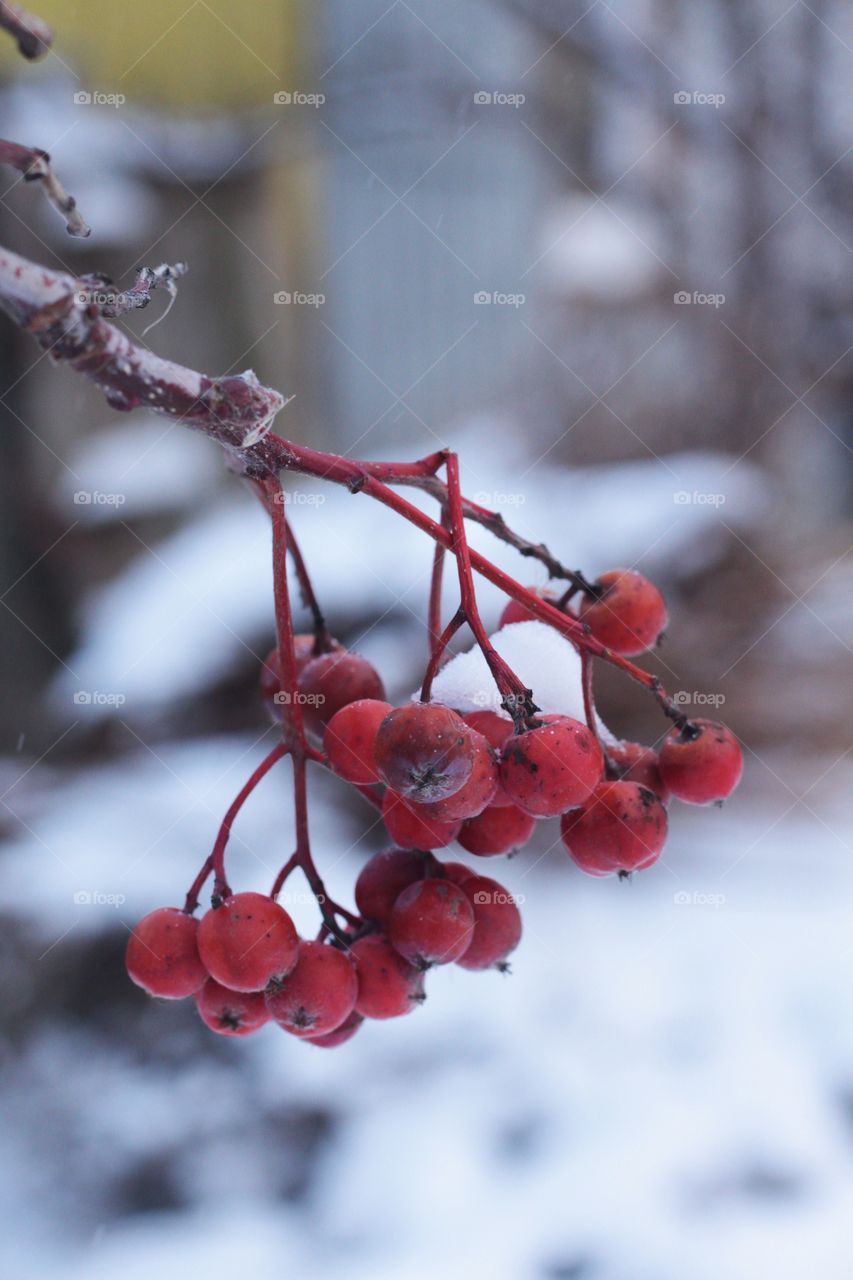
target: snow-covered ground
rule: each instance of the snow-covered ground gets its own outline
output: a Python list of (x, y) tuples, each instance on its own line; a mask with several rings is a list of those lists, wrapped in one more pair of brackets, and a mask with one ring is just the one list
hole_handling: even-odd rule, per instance
[[(344, 1272), (352, 1280), (466, 1275), (621, 1280), (801, 1279), (848, 1280), (853, 1166), (853, 954), (850, 947), (849, 773), (829, 760), (809, 762), (808, 782), (826, 775), (798, 805), (782, 763), (752, 759), (743, 792), (721, 811), (675, 810), (665, 862), (629, 883), (587, 880), (559, 853), (554, 823), (542, 826), (539, 846), (488, 868), (524, 899), (525, 936), (509, 977), (447, 969), (430, 974), (426, 1007), (399, 1023), (369, 1025), (336, 1053), (311, 1049), (271, 1027), (242, 1044), (197, 1034), (193, 1005), (153, 1005), (104, 970), (85, 1010), (37, 1018), (9, 1055), (0, 1169), (5, 1187), (0, 1252), (3, 1273), (21, 1280), (85, 1280), (296, 1275), (307, 1280)], [(60, 982), (65, 968), (156, 904), (179, 899), (209, 845), (224, 804), (263, 752), (265, 744), (242, 737), (155, 746), (86, 773), (31, 773), (5, 796), (26, 823), (0, 863), (3, 902), (17, 902), (33, 935), (19, 983)], [(286, 777), (273, 775), (243, 812), (231, 851), (234, 878), (243, 886), (264, 887), (290, 846)], [(380, 838), (369, 813), (341, 807), (335, 780), (323, 779), (315, 806), (314, 843), (332, 890), (348, 901), (356, 868)], [(103, 1019), (99, 1003), (113, 1000), (142, 1011), (143, 1027)], [(151, 1211), (131, 1212), (144, 1186)], [(290, 903), (307, 928), (308, 903)]]

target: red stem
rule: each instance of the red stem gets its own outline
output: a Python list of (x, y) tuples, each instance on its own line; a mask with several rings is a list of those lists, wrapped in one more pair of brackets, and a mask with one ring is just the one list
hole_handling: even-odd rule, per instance
[(425, 702), (430, 701), (432, 684), (436, 675), (443, 656), (450, 641), (466, 620), (464, 611), (460, 606), (439, 637), (437, 642), (433, 648), (425, 674), (421, 690), (420, 701)]
[(242, 806), (263, 778), (275, 764), (287, 754), (288, 748), (285, 743), (279, 743), (263, 760), (244, 785), (229, 808), (222, 822), (209, 860), (214, 874), (214, 897), (221, 899), (230, 895), (230, 891), (225, 874), (224, 861), (224, 854), (234, 821)]

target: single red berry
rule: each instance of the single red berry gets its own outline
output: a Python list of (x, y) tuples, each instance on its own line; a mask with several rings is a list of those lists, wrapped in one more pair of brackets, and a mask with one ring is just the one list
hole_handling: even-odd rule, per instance
[(607, 758), (612, 766), (616, 779), (636, 782), (652, 791), (665, 803), (669, 798), (669, 791), (664, 782), (660, 770), (658, 756), (654, 749), (635, 742), (625, 741), (606, 749)]
[(136, 924), (129, 938), (126, 953), (126, 967), (132, 981), (153, 996), (178, 999), (194, 994), (206, 980), (207, 974), (197, 946), (199, 921), (175, 907), (165, 907), (151, 912)]
[(657, 644), (668, 623), (667, 610), (661, 593), (646, 577), (632, 570), (618, 569), (604, 572), (594, 585), (597, 592), (596, 597), (585, 596), (581, 601), (579, 618), (588, 625), (593, 636), (616, 653), (627, 656), (639, 654)]
[(536, 824), (536, 818), (514, 805), (498, 806), (490, 805), (479, 815), (465, 822), (457, 839), (459, 844), (468, 852), (480, 856), (492, 856), (504, 854), (524, 846), (532, 835)]
[(381, 678), (369, 662), (357, 654), (342, 649), (309, 659), (299, 674), (298, 687), (306, 727), (315, 733), (322, 734), (326, 725), (341, 708), (359, 700), (384, 700), (385, 692)]
[(406, 849), (431, 850), (444, 847), (451, 843), (458, 835), (461, 825), (460, 820), (441, 820), (435, 817), (423, 806), (410, 804), (389, 788), (383, 796), (383, 818), (390, 838), (399, 846)]
[(295, 968), (285, 977), (272, 983), (265, 996), (268, 1011), (277, 1024), (290, 1033), (300, 1037), (325, 1035), (339, 1027), (354, 1009), (357, 990), (356, 971), (347, 953), (332, 945), (317, 941), (302, 941), (299, 946), (298, 958)]
[[(499, 629), (512, 624), (520, 622), (537, 620), (527, 607), (511, 598), (504, 608), (499, 620)], [(558, 593), (548, 587), (528, 587), (528, 589), (545, 601), (555, 605), (559, 599)]]
[(660, 770), (664, 782), (674, 796), (686, 802), (700, 805), (723, 800), (732, 794), (741, 779), (743, 764), (742, 751), (735, 737), (728, 728), (721, 723), (703, 719), (692, 720), (684, 730), (674, 727), (663, 742), (660, 751)]
[(210, 975), (228, 989), (243, 992), (262, 991), (273, 977), (279, 978), (290, 972), (297, 960), (299, 941), (296, 930), (289, 914), (268, 896), (253, 892), (242, 892), (227, 898), (218, 906), (210, 909), (200, 921), (198, 939), (199, 953)]
[(389, 925), (389, 939), (393, 947), (409, 962), (422, 969), (430, 965), (451, 963), (462, 955), (470, 944), (474, 921), (473, 909), (462, 887), (447, 878), (430, 878), (411, 885), (401, 893), (394, 905)]
[(334, 1048), (350, 1040), (356, 1033), (364, 1022), (364, 1018), (354, 1010), (340, 1026), (328, 1033), (316, 1036), (310, 1036), (302, 1038), (304, 1043), (326, 1048)]
[(358, 979), (358, 992), (355, 1006), (358, 1013), (371, 1019), (387, 1019), (411, 1013), (425, 999), (423, 971), (407, 961), (381, 936), (372, 933), (353, 943), (350, 953), (355, 962)]
[(603, 755), (595, 737), (585, 725), (570, 717), (539, 717), (543, 722), (539, 726), (515, 735), (504, 746), (500, 770), (501, 779), (504, 789), (515, 805), (536, 817), (555, 816), (585, 801), (601, 778), (603, 767)]
[(448, 797), (423, 806), (438, 820), (464, 820), (475, 816), (483, 811), (494, 799), (498, 786), (499, 775), (495, 752), (484, 736), (473, 730), (468, 730), (475, 750), (471, 774), (461, 788)]
[(491, 878), (474, 875), (465, 880), (462, 887), (472, 906), (474, 917), (474, 929), (470, 944), (457, 963), (465, 969), (478, 970), (504, 966), (509, 955), (518, 946), (522, 933), (522, 920), (515, 898), (501, 885)]
[[(495, 751), (498, 763), (500, 762), (502, 750), (506, 742), (513, 735), (514, 727), (512, 720), (499, 715), (490, 710), (467, 713), (463, 717), (465, 723), (486, 738)], [(499, 779), (497, 788), (489, 806), (496, 807), (512, 804)]]
[(200, 1016), (207, 1026), (216, 1033), (228, 1036), (245, 1036), (259, 1029), (270, 1019), (262, 992), (236, 992), (228, 989), (212, 979), (208, 979), (195, 996), (196, 1003)]
[(561, 837), (570, 855), (582, 870), (595, 874), (625, 873), (648, 868), (657, 860), (665, 844), (667, 833), (667, 813), (659, 798), (648, 789), (633, 782), (615, 781), (600, 783), (584, 807), (564, 814), (561, 820)]
[(424, 877), (426, 869), (424, 856), (411, 849), (389, 849), (375, 855), (362, 867), (355, 884), (355, 902), (362, 917), (384, 924), (388, 921), (395, 901), (404, 888)]
[[(277, 722), (280, 718), (280, 711), (277, 696), (280, 692), (281, 683), (277, 646), (269, 652), (262, 665), (260, 675), (260, 685), (262, 696)], [(294, 653), (298, 675), (310, 659), (319, 655), (316, 638), (313, 633), (294, 635)], [(335, 640), (330, 640), (331, 651), (341, 651), (341, 644)]]
[(412, 702), (391, 712), (382, 723), (377, 733), (374, 748), (374, 759), (380, 775), (387, 785), (407, 800), (419, 803), (433, 802), (447, 797), (460, 790), (471, 774), (474, 760), (475, 748), (472, 736), (459, 715), (451, 709), (440, 704)]
[(373, 760), (373, 748), (379, 726), (392, 709), (391, 704), (377, 699), (361, 699), (351, 703), (337, 711), (326, 726), (324, 737), (324, 748), (331, 768), (337, 775), (354, 784), (367, 785), (379, 782), (380, 776)]

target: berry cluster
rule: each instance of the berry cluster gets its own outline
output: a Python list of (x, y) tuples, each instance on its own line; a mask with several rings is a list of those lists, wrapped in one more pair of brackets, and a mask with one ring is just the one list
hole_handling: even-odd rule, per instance
[[(426, 970), (452, 962), (468, 970), (505, 969), (521, 938), (521, 917), (512, 895), (497, 881), (455, 861), (440, 862), (434, 852), (455, 842), (476, 859), (511, 854), (529, 842), (539, 821), (559, 817), (561, 841), (575, 865), (592, 876), (626, 876), (654, 865), (667, 838), (667, 803), (674, 797), (695, 805), (721, 801), (733, 792), (743, 767), (739, 745), (725, 725), (688, 718), (667, 698), (657, 680), (627, 660), (659, 642), (668, 618), (663, 599), (652, 583), (633, 570), (612, 570), (591, 584), (581, 574), (562, 571), (569, 584), (564, 592), (513, 587), (500, 626), (535, 621), (558, 628), (581, 655), (584, 721), (542, 710), (490, 643), (476, 607), (454, 455), (447, 455), (447, 508), (460, 581), (461, 607), (442, 632), (437, 624), (441, 555), (437, 555), (430, 601), (430, 655), (420, 699), (393, 707), (373, 666), (330, 636), (284, 514), (277, 485), (263, 489), (273, 521), (278, 644), (261, 668), (261, 691), (282, 738), (250, 778), (227, 813), (211, 854), (191, 887), (184, 908), (156, 909), (138, 924), (128, 943), (127, 966), (132, 979), (152, 995), (169, 998), (194, 997), (202, 1020), (218, 1034), (245, 1036), (271, 1021), (309, 1043), (329, 1048), (346, 1042), (366, 1019), (382, 1020), (407, 1014), (423, 1001)], [(306, 765), (324, 766), (378, 808), (393, 846), (370, 859), (356, 879), (354, 913), (329, 899), (309, 847)], [(267, 770), (286, 756), (293, 764), (297, 848), (277, 876), (270, 894), (231, 891), (223, 856), (233, 820)], [(658, 750), (632, 742), (604, 743), (596, 714), (591, 679), (593, 658), (612, 662), (649, 688), (673, 724)], [(468, 623), (500, 694), (500, 710), (457, 710), (431, 698), (431, 688), (453, 634)], [(276, 897), (296, 868), (305, 873), (323, 919), (316, 939), (302, 938)], [(313, 633), (294, 635), (286, 578), (287, 552), (295, 561), (302, 594), (315, 616)], [(211, 907), (196, 919), (201, 888), (213, 874)]]

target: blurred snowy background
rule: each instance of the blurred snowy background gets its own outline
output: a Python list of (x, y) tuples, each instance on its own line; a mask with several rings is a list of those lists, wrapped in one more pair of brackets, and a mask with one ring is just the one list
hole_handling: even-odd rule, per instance
[[(510, 976), (432, 973), (426, 1009), (396, 1025), (369, 1027), (336, 1054), (310, 1049), (269, 1028), (247, 1043), (214, 1040), (187, 1005), (154, 1004), (128, 984), (121, 959), (129, 925), (152, 906), (181, 900), (233, 795), (272, 741), (255, 680), (272, 635), (268, 533), (261, 511), (205, 442), (145, 414), (122, 417), (4, 324), (0, 446), (0, 811), (5, 1080), (0, 1259), (14, 1280), (105, 1280), (187, 1276), (412, 1277), (485, 1273), (504, 1280), (848, 1279), (853, 1158), (850, 735), (843, 702), (851, 681), (851, 105), (853, 17), (841, 0), (326, 0), (320, 3), (46, 1), (38, 10), (58, 28), (56, 53), (35, 68), (0, 60), (3, 135), (48, 149), (95, 231), (81, 246), (12, 174), (0, 199), (0, 239), (33, 259), (129, 281), (136, 265), (187, 259), (191, 268), (169, 318), (143, 337), (153, 350), (216, 373), (247, 368), (295, 398), (276, 424), (283, 434), (355, 456), (412, 457), (449, 442), (462, 453), (465, 490), (590, 574), (619, 563), (644, 569), (666, 590), (673, 624), (654, 667), (690, 707), (713, 708), (744, 740), (748, 767), (741, 792), (719, 813), (675, 808), (664, 862), (629, 884), (588, 881), (568, 865), (547, 823), (535, 848), (495, 870), (524, 900), (526, 935)], [(408, 695), (423, 663), (430, 547), (366, 499), (299, 482), (291, 489), (293, 519), (335, 632), (380, 666), (392, 696)], [(319, 780), (313, 800), (316, 852), (334, 893), (348, 902), (359, 865), (384, 839), (373, 818), (332, 782)], [(272, 775), (239, 819), (231, 857), (241, 886), (265, 888), (290, 846), (287, 778)], [(601, 711), (616, 731), (654, 743), (663, 726), (646, 697), (602, 672)], [(544, 578), (477, 529), (471, 539), (525, 581)], [(484, 587), (486, 620), (496, 623), (502, 601)], [(162, 302), (128, 322), (139, 336)]]

